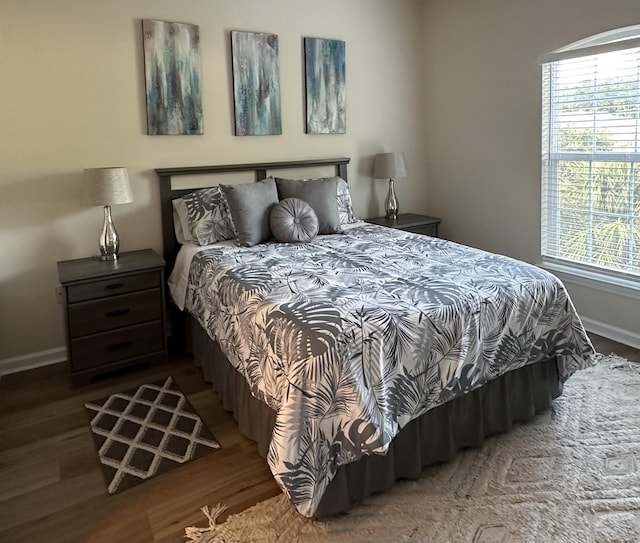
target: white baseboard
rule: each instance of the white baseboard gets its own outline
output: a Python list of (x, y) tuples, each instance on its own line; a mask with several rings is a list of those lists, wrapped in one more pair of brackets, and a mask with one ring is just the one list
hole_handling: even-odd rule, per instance
[(585, 317), (581, 317), (584, 327), (589, 331), (612, 340), (635, 348), (640, 350), (640, 334), (613, 326), (596, 320)]
[(15, 373), (44, 366), (66, 361), (67, 359), (67, 351), (66, 347), (59, 347), (25, 355), (8, 358), (0, 360), (0, 378), (4, 375)]

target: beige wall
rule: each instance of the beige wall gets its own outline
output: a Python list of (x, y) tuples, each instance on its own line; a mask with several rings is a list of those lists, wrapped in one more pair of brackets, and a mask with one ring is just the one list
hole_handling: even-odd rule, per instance
[[(540, 188), (540, 55), (575, 40), (616, 27), (640, 23), (639, 0), (428, 0), (424, 3), (407, 0), (189, 0), (146, 0), (106, 2), (99, 0), (0, 0), (0, 128), (0, 361), (64, 346), (62, 307), (55, 303), (56, 260), (94, 255), (101, 223), (101, 209), (86, 206), (81, 199), (83, 168), (124, 164), (129, 168), (135, 203), (113, 208), (123, 250), (161, 246), (158, 198), (154, 167), (341, 156), (352, 156), (350, 172), (356, 211), (362, 218), (381, 214), (386, 185), (370, 178), (372, 155), (380, 151), (405, 150), (412, 178), (397, 185), (402, 211), (427, 212), (443, 217), (442, 231), (445, 237), (535, 263), (539, 260)], [(140, 20), (145, 18), (185, 22), (200, 25), (205, 135), (199, 136), (145, 136), (145, 109)], [(282, 136), (234, 137), (228, 34), (230, 30), (264, 31), (279, 34), (283, 121)], [(318, 136), (304, 135), (302, 36), (344, 39), (347, 53), (347, 135)], [(638, 301), (567, 283), (581, 315), (639, 335)]]
[[(427, 0), (425, 14), (425, 124), (426, 128), (427, 210), (443, 217), (442, 234), (454, 240), (535, 263), (540, 261), (540, 169), (541, 125), (541, 71), (538, 61), (540, 55), (582, 38), (608, 30), (640, 23), (640, 1), (634, 0)], [(629, 331), (640, 342), (640, 300), (636, 298), (618, 296), (565, 281), (581, 315), (611, 327)]]
[[(147, 247), (161, 249), (160, 216), (154, 167), (347, 156), (352, 158), (350, 173), (356, 213), (363, 217), (381, 214), (386, 185), (370, 178), (373, 153), (403, 149), (407, 155), (412, 178), (397, 187), (403, 211), (424, 212), (424, 141), (423, 114), (422, 3), (410, 1), (368, 0), (191, 0), (184, 2), (169, 0), (106, 1), (102, 0), (1, 0), (0, 33), (0, 126), (2, 130), (0, 150), (0, 361), (60, 347), (64, 344), (62, 307), (54, 302), (58, 260), (94, 255), (103, 216), (100, 209), (86, 206), (82, 200), (82, 169), (89, 167), (123, 165), (129, 168), (135, 203), (112, 209), (123, 251)], [(203, 136), (147, 136), (140, 20), (144, 18), (192, 23), (200, 26), (204, 128)], [(283, 128), (282, 136), (234, 137), (229, 44), (229, 30), (266, 31), (279, 35)], [(333, 38), (346, 40), (347, 72), (347, 135), (304, 135), (302, 36)]]

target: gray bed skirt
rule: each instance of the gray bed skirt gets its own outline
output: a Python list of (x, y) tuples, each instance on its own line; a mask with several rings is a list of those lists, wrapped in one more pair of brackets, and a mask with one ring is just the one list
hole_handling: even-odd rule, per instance
[[(390, 489), (398, 479), (416, 479), (428, 464), (451, 461), (458, 451), (467, 447), (480, 447), (487, 436), (508, 431), (514, 423), (531, 419), (537, 413), (550, 407), (553, 399), (562, 394), (562, 384), (558, 376), (555, 358), (512, 371), (476, 390), (432, 410), (405, 426), (391, 444), (387, 456), (366, 456), (356, 462), (340, 467), (328, 487), (314, 516), (320, 517), (345, 511), (354, 504), (375, 493)], [(266, 457), (276, 414), (266, 405), (253, 397), (245, 380), (230, 364), (215, 342), (211, 340), (194, 319), (189, 318), (188, 343), (196, 365), (202, 369), (205, 378), (219, 395), (226, 410), (233, 412), (242, 433), (256, 442), (260, 456)]]

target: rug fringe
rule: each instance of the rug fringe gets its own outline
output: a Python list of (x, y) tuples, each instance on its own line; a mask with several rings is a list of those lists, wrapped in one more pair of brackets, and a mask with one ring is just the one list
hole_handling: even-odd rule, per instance
[(215, 543), (219, 540), (215, 539), (218, 525), (216, 521), (221, 514), (227, 509), (226, 505), (217, 504), (216, 506), (210, 508), (206, 506), (202, 507), (201, 510), (207, 518), (209, 522), (209, 527), (200, 527), (192, 526), (185, 528), (185, 539), (193, 543)]
[(594, 357), (594, 363), (610, 363), (612, 368), (627, 368), (637, 373), (640, 373), (640, 362), (631, 361), (612, 352), (608, 355), (600, 353), (596, 353)]

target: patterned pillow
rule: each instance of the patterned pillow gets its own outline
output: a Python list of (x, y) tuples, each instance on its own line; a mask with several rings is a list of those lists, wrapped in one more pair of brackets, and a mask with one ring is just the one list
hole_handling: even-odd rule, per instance
[(274, 237), (280, 242), (289, 243), (306, 243), (312, 240), (318, 234), (319, 226), (318, 219), (312, 207), (306, 201), (296, 198), (287, 198), (282, 200), (270, 210), (270, 227)]
[(359, 221), (354, 215), (348, 183), (344, 179), (337, 177), (338, 181), (337, 192), (338, 209), (340, 221), (340, 224), (351, 224)]
[[(184, 204), (187, 213), (186, 228), (194, 241), (201, 245), (209, 245), (217, 242), (235, 238), (235, 231), (225, 202), (223, 193), (218, 186), (198, 190), (182, 197), (182, 203), (174, 204), (174, 209), (178, 210)], [(187, 239), (185, 229), (183, 221), (183, 236)]]

